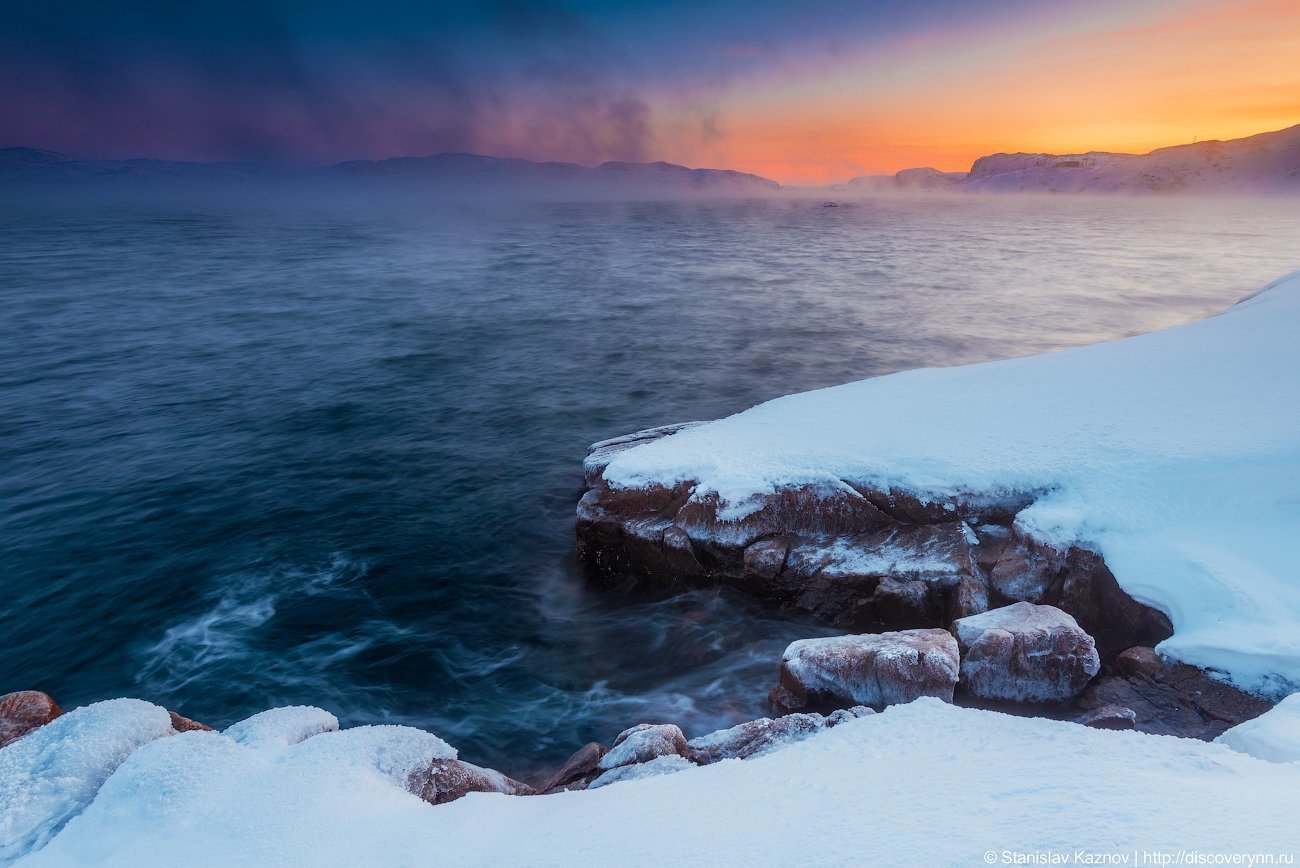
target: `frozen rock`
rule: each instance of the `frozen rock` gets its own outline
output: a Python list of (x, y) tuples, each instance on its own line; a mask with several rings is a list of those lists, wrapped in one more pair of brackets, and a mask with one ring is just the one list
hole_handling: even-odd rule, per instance
[(620, 734), (609, 751), (599, 760), (598, 767), (602, 770), (610, 770), (621, 766), (647, 762), (657, 757), (669, 755), (687, 756), (687, 742), (680, 728), (670, 724), (651, 725), (641, 724), (626, 730)]
[(610, 784), (672, 774), (695, 766), (691, 761), (682, 756), (674, 754), (665, 754), (644, 762), (612, 768), (604, 772), (587, 786), (587, 790), (593, 790)]
[(7, 864), (40, 848), (61, 830), (66, 823), (89, 805), (106, 779), (133, 751), (145, 744), (173, 733), (167, 710), (135, 699), (115, 699), (77, 708), (0, 749), (0, 864)]
[(589, 482), (597, 478), (614, 456), (628, 449), (704, 424), (704, 422), (687, 422), (660, 426), (608, 439), (591, 444), (588, 454), (583, 463), (585, 475)]
[(334, 715), (319, 708), (308, 706), (288, 706), (263, 711), (233, 725), (224, 731), (225, 736), (239, 743), (252, 747), (283, 747), (295, 744), (322, 733), (337, 731), (340, 723)]
[(480, 767), (460, 760), (434, 760), (427, 768), (413, 775), (408, 786), (410, 790), (425, 801), (435, 805), (453, 801), (473, 792), (496, 793), (508, 795), (530, 795), (535, 792), (532, 788), (497, 771)]
[(1215, 741), (1236, 750), (1270, 762), (1289, 763), (1300, 761), (1300, 693), (1295, 693), (1285, 698), (1276, 706), (1258, 717), (1233, 727), (1217, 737)]
[(538, 786), (538, 791), (545, 793), (565, 789), (582, 788), (600, 772), (599, 763), (608, 751), (602, 744), (593, 742), (585, 745), (568, 758), (563, 766)]
[(794, 713), (774, 719), (765, 717), (692, 739), (688, 742), (689, 758), (697, 764), (706, 764), (725, 759), (746, 759), (760, 755), (778, 747), (803, 739), (821, 730), (833, 727), (844, 722), (874, 713), (872, 709), (862, 706), (838, 710), (827, 716), (815, 713)]
[(1165, 660), (1151, 648), (1134, 647), (1118, 655), (1112, 667), (1114, 674), (1096, 679), (1076, 701), (1076, 708), (1089, 710), (1108, 705), (1122, 705), (1135, 711), (1135, 728), (1144, 732), (1211, 740), (1229, 728), (1265, 713), (1270, 707), (1269, 703), (1214, 678), (1194, 666)]
[(959, 674), (958, 644), (946, 630), (920, 629), (894, 632), (799, 640), (787, 647), (782, 659), (779, 684), (769, 697), (777, 707), (791, 712), (811, 705), (835, 704), (883, 706), (909, 702), (921, 696), (935, 697), (950, 702)]
[(955, 621), (953, 627), (962, 653), (961, 674), (964, 687), (973, 695), (984, 699), (1035, 702), (1067, 700), (1078, 694), (1100, 670), (1100, 660), (1092, 637), (1082, 630), (1073, 617), (1057, 608), (1022, 602)]
[(0, 697), (0, 747), (9, 744), (33, 730), (48, 723), (63, 713), (50, 695), (39, 691), (27, 690), (10, 693)]

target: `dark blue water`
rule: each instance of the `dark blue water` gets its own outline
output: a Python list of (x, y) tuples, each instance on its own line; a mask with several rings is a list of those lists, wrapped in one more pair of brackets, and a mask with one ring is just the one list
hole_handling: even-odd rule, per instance
[(330, 708), (347, 722), (406, 722), (438, 731), (470, 759), (522, 773), (641, 720), (675, 720), (695, 733), (759, 715), (784, 644), (819, 628), (779, 621), (742, 601), (707, 591), (653, 602), (588, 589), (573, 563), (572, 517), (587, 443), (660, 423), (722, 416), (774, 396), (920, 365), (952, 364), (1047, 350), (1197, 319), (1300, 263), (1300, 211), (1294, 203), (968, 199), (876, 202), (823, 210), (817, 202), (479, 205), (10, 202), (0, 205), (0, 690), (44, 688), (67, 706), (118, 695), (138, 695), (219, 727), (274, 704), (307, 703)]

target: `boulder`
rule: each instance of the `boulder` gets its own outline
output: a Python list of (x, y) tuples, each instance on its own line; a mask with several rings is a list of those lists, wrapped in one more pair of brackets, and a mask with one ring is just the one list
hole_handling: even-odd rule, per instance
[(1089, 711), (1108, 705), (1122, 705), (1135, 711), (1135, 729), (1144, 732), (1212, 740), (1231, 727), (1265, 713), (1271, 704), (1216, 679), (1194, 666), (1165, 660), (1150, 647), (1135, 647), (1122, 652), (1113, 662), (1112, 674), (1096, 679), (1076, 701), (1076, 709)]
[(857, 705), (882, 706), (909, 702), (921, 696), (937, 697), (951, 703), (960, 668), (957, 643), (947, 631), (938, 629), (920, 629), (905, 631), (798, 640), (786, 649), (781, 663), (779, 684), (769, 696), (773, 704), (785, 711), (796, 711), (810, 706)]
[(1113, 730), (1134, 730), (1136, 726), (1136, 712), (1130, 708), (1118, 705), (1104, 705), (1086, 712), (1074, 718), (1073, 722), (1093, 728)]
[(961, 676), (963, 686), (972, 696), (988, 700), (1004, 700), (1016, 702), (1048, 702), (1068, 700), (1083, 690), (1100, 669), (1100, 660), (1094, 641), (1068, 613), (1054, 607), (1021, 602), (955, 621), (952, 626), (962, 653)]
[(27, 690), (10, 693), (0, 697), (0, 747), (16, 740), (60, 716), (63, 712), (49, 695), (40, 691)]
[(762, 718), (692, 739), (688, 742), (689, 758), (694, 762), (702, 765), (725, 759), (748, 759), (785, 744), (801, 740), (819, 731), (859, 717), (874, 714), (873, 710), (864, 706), (857, 706), (849, 709), (841, 709), (828, 716), (815, 713), (795, 713), (776, 718)]
[(473, 792), (499, 793), (509, 795), (531, 795), (535, 793), (532, 788), (497, 771), (476, 766), (459, 760), (449, 759), (440, 759), (432, 762), (430, 766), (411, 776), (408, 782), (408, 790), (427, 802), (436, 805), (453, 801)]
[(599, 760), (598, 767), (603, 771), (623, 766), (647, 762), (661, 756), (674, 755), (686, 757), (688, 751), (686, 739), (680, 728), (670, 724), (651, 725), (640, 724), (621, 733), (614, 742), (612, 748)]
[(665, 775), (692, 768), (694, 764), (683, 756), (672, 754), (666, 754), (641, 763), (619, 766), (606, 771), (590, 783), (586, 789), (594, 789), (615, 783)]
[(580, 789), (584, 787), (600, 773), (599, 764), (608, 751), (603, 745), (593, 742), (585, 745), (568, 758), (562, 767), (540, 784), (536, 789), (543, 794), (567, 789)]

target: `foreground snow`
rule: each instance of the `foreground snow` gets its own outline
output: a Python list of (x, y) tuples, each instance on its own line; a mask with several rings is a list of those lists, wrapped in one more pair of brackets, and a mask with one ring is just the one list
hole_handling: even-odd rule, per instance
[(968, 710), (926, 699), (844, 724), (756, 759), (726, 761), (586, 791), (534, 797), (473, 794), (450, 804), (430, 806), (400, 788), (405, 774), (450, 750), (430, 734), (402, 727), (368, 727), (314, 735), (295, 745), (265, 738), (252, 747), (217, 733), (190, 732), (160, 739), (138, 749), (106, 782), (92, 804), (24, 865), (218, 866), (249, 865), (730, 865), (981, 864), (986, 852), (1174, 850), (1293, 853), (1300, 849), (1300, 827), (1295, 822), (1300, 765), (1268, 763), (1221, 745)]
[(1292, 544), (1300, 535), (1300, 280), (1298, 272), (1209, 320), (1157, 333), (1046, 355), (957, 368), (917, 370), (778, 399), (739, 414), (614, 455), (604, 479), (622, 487), (698, 480), (697, 493), (719, 492), (735, 515), (744, 514), (754, 496), (788, 485), (819, 484), (843, 488), (842, 480), (911, 489), (941, 501), (962, 494), (1035, 493), (1037, 499), (1016, 518), (1022, 529), (1049, 543), (1083, 542), (1099, 551), (1128, 593), (1169, 613), (1177, 632), (1159, 650), (1180, 660), (1224, 671), (1245, 688), (1280, 694), (1300, 686), (1300, 580)]
[(1271, 762), (1288, 763), (1300, 763), (1300, 692), (1285, 698), (1276, 706), (1261, 716), (1231, 728), (1215, 740), (1236, 750)]

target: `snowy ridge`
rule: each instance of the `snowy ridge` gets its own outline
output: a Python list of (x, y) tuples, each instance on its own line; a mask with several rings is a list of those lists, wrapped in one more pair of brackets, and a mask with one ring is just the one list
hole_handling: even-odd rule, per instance
[(963, 495), (1032, 494), (1036, 499), (1016, 517), (1021, 530), (1052, 545), (1082, 544), (1101, 554), (1127, 593), (1168, 613), (1176, 630), (1160, 651), (1188, 663), (1226, 673), (1237, 685), (1276, 696), (1300, 686), (1300, 586), (1290, 542), (1300, 536), (1300, 310), (1300, 273), (1283, 278), (1214, 318), (1161, 332), (1045, 355), (956, 368), (916, 370), (773, 400), (739, 414), (618, 453), (609, 460), (603, 479), (622, 489), (696, 482), (694, 498), (715, 494), (734, 507), (787, 487), (852, 484), (909, 490), (937, 503)]

